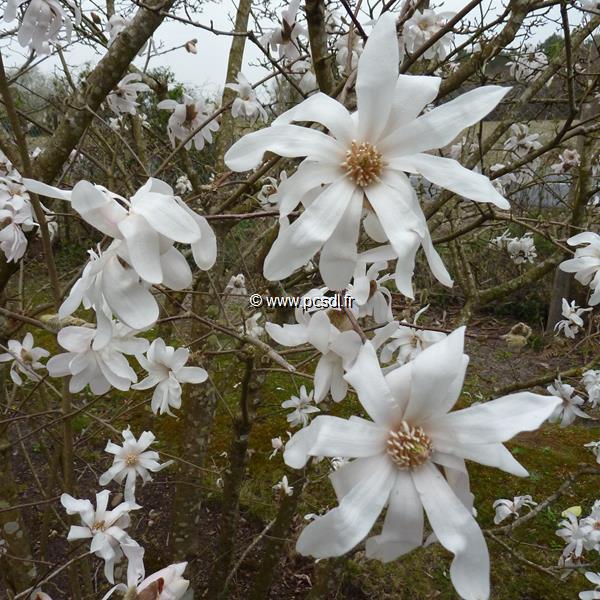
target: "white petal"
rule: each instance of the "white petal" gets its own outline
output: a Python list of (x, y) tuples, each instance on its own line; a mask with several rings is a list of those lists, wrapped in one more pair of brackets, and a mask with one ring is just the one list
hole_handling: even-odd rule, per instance
[(332, 184), (303, 212), (301, 216), (288, 227), (280, 229), (278, 237), (272, 246), (265, 260), (264, 267), (264, 276), (271, 281), (283, 279), (288, 276), (296, 269), (306, 264), (332, 234), (342, 217), (354, 195), (354, 186), (344, 178)]
[(442, 475), (432, 463), (425, 463), (421, 468), (412, 472), (412, 478), (432, 528), (441, 544), (455, 555), (450, 571), (451, 580), (458, 594), (466, 600), (481, 600), (489, 598), (490, 572), (488, 551), (482, 532), (472, 515), (456, 496)]
[(296, 324), (290, 324), (280, 325), (268, 322), (265, 325), (265, 329), (268, 335), (279, 344), (286, 346), (295, 346), (303, 344), (308, 341), (308, 330), (304, 325)]
[(367, 141), (376, 142), (385, 128), (392, 104), (393, 96), (398, 74), (399, 51), (396, 30), (396, 15), (390, 11), (380, 17), (371, 34), (359, 59), (357, 75), (356, 88), (358, 111), (358, 123), (359, 141)]
[(296, 544), (297, 551), (302, 554), (322, 558), (342, 555), (350, 550), (366, 537), (388, 500), (390, 492), (395, 480), (395, 466), (383, 455), (367, 478), (362, 480), (345, 496), (337, 507), (328, 512), (325, 516), (318, 518), (303, 530)]
[(176, 375), (179, 382), (183, 383), (187, 383), (198, 384), (203, 382), (207, 380), (208, 376), (207, 372), (203, 369), (199, 367), (182, 367), (177, 371)]
[(338, 417), (328, 416), (317, 416), (309, 426), (296, 433), (286, 445), (284, 453), (284, 460), (291, 468), (302, 468), (310, 456), (326, 456), (330, 457), (341, 456), (348, 458), (355, 458), (371, 456), (383, 452), (386, 441), (386, 432), (373, 424), (369, 425), (365, 422), (350, 421)]
[(398, 471), (395, 483), (390, 495), (390, 499), (381, 534), (368, 539), (366, 543), (366, 556), (384, 562), (392, 561), (421, 545), (423, 541), (423, 531), (424, 521), (422, 504), (409, 473), (405, 471)]
[(307, 157), (313, 160), (322, 160), (326, 162), (344, 162), (344, 147), (333, 138), (317, 130), (291, 125), (279, 125), (270, 127), (248, 134), (236, 142), (226, 153), (224, 159), (227, 166), (234, 171), (244, 171), (254, 168), (260, 163), (265, 152), (269, 151), (284, 157)]
[(163, 279), (160, 257), (159, 236), (143, 217), (135, 214), (131, 214), (125, 219), (119, 223), (119, 228), (127, 242), (127, 247), (132, 266), (142, 279), (154, 284), (160, 284)]
[(561, 403), (561, 399), (553, 396), (544, 396), (527, 392), (519, 392), (495, 400), (443, 415), (434, 416), (427, 422), (427, 429), (436, 440), (472, 444), (476, 443), (485, 444), (501, 443), (510, 439), (522, 431), (531, 431), (537, 429), (552, 413)]
[(486, 176), (463, 167), (455, 160), (427, 154), (416, 154), (391, 160), (389, 164), (391, 168), (412, 173), (418, 173), (433, 183), (466, 198), (479, 202), (492, 203), (502, 209), (510, 209), (510, 203), (499, 193)]
[(439, 77), (400, 74), (397, 79), (390, 117), (386, 127), (386, 131), (392, 131), (404, 124), (408, 123), (417, 117), (426, 105), (430, 103), (437, 97), (441, 81)]
[(383, 427), (391, 428), (401, 415), (398, 405), (394, 401), (392, 394), (380, 368), (376, 353), (371, 343), (367, 342), (363, 345), (353, 366), (347, 371), (345, 378), (355, 389), (362, 405), (373, 420)]
[(165, 253), (160, 256), (163, 278), (163, 285), (173, 290), (182, 290), (190, 286), (192, 282), (192, 272), (184, 256), (176, 248), (172, 247)]

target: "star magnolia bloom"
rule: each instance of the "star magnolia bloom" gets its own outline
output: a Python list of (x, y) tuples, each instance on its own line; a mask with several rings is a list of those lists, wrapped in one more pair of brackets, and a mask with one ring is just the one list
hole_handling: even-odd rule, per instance
[(189, 179), (186, 175), (181, 175), (177, 180), (175, 186), (175, 190), (177, 194), (182, 195), (192, 192), (193, 188), (191, 183)]
[(590, 448), (590, 449), (596, 458), (596, 459), (599, 465), (600, 463), (600, 441), (595, 441), (597, 442), (592, 442), (585, 444), (584, 443), (584, 447)]
[(35, 371), (46, 367), (38, 359), (50, 356), (48, 351), (40, 347), (33, 347), (34, 341), (32, 334), (28, 332), (21, 343), (16, 340), (10, 340), (7, 342), (8, 352), (0, 354), (0, 363), (12, 361), (10, 369), (10, 375), (12, 380), (16, 385), (21, 386), (23, 382), (19, 372), (23, 374), (32, 381), (38, 381), (42, 378)]
[(590, 591), (584, 591), (579, 593), (580, 600), (600, 600), (600, 573), (586, 572), (585, 576), (595, 587), (595, 589)]
[[(202, 270), (210, 268), (216, 258), (216, 242), (214, 234), (206, 219), (194, 212), (173, 193), (173, 189), (161, 180), (151, 178), (128, 200), (86, 181), (79, 181), (71, 191), (64, 191), (34, 180), (24, 179), (27, 189), (46, 196), (70, 201), (73, 208), (88, 223), (106, 235), (122, 241), (116, 253), (136, 271), (140, 278), (152, 284), (174, 285), (177, 290), (187, 287), (192, 281), (191, 271), (183, 255), (173, 247), (173, 242), (190, 243), (195, 261)], [(129, 278), (125, 278), (124, 286), (130, 285)]]
[(541, 148), (542, 144), (538, 140), (540, 135), (536, 133), (530, 134), (529, 131), (529, 127), (525, 124), (514, 123), (510, 128), (511, 136), (504, 142), (504, 149), (514, 154), (519, 158), (521, 158), (533, 151)]
[[(41, 55), (50, 53), (50, 42), (54, 42), (58, 38), (61, 28), (65, 26), (66, 41), (70, 42), (72, 30), (72, 22), (60, 3), (56, 0), (31, 0), (25, 11), (17, 38), (19, 44), (23, 47), (29, 47), (31, 51)], [(28, 0), (8, 0), (4, 14), (4, 20), (8, 23), (13, 21), (17, 16), (17, 9)], [(80, 24), (81, 16), (80, 11), (76, 4), (67, 0), (67, 4), (75, 11), (76, 27)]]
[(578, 395), (573, 396), (575, 390), (571, 385), (563, 383), (559, 378), (553, 384), (547, 387), (548, 392), (554, 396), (561, 399), (562, 403), (558, 405), (548, 420), (552, 423), (556, 423), (560, 422), (560, 427), (563, 428), (573, 423), (578, 415), (581, 418), (591, 418), (579, 408), (585, 403), (584, 399)]
[(241, 117), (254, 121), (260, 116), (265, 122), (267, 119), (267, 113), (263, 107), (257, 99), (255, 91), (242, 72), (238, 72), (237, 83), (228, 83), (224, 86), (237, 92), (239, 96), (233, 101), (232, 108), (232, 115), (234, 118)]
[(588, 370), (583, 373), (582, 382), (586, 388), (589, 403), (595, 408), (600, 404), (600, 370)]
[(183, 598), (189, 588), (189, 581), (182, 577), (187, 565), (186, 562), (173, 564), (145, 578), (145, 569), (143, 561), (144, 550), (140, 545), (123, 544), (122, 549), (128, 560), (127, 575), (127, 585), (122, 583), (115, 585), (101, 600), (107, 600), (116, 591), (123, 592), (125, 599), (146, 600), (179, 600)]
[[(204, 101), (202, 100), (195, 101), (192, 97), (185, 94), (183, 96), (183, 104), (171, 99), (164, 100), (157, 104), (157, 109), (173, 110), (169, 119), (167, 127), (167, 133), (174, 148), (177, 144), (177, 140), (184, 140), (204, 122), (209, 118)], [(219, 126), (216, 120), (212, 119), (211, 121), (195, 133), (191, 139), (185, 143), (185, 148), (189, 150), (193, 144), (196, 149), (200, 151), (204, 148), (205, 143), (211, 144), (212, 140), (212, 133), (218, 130)]]
[(269, 45), (272, 51), (278, 51), (279, 57), (294, 60), (300, 56), (298, 38), (300, 35), (307, 36), (306, 29), (296, 22), (296, 15), (300, 4), (300, 0), (292, 0), (289, 4), (287, 8), (282, 11), (281, 16), (281, 26), (265, 36), (263, 36), (263, 40)]
[(231, 295), (240, 295), (244, 296), (248, 294), (245, 285), (245, 276), (241, 273), (236, 275), (232, 275), (227, 284), (224, 291), (224, 296)]
[(138, 390), (145, 390), (156, 386), (152, 399), (152, 409), (154, 413), (174, 415), (170, 412), (171, 407), (177, 409), (181, 408), (181, 396), (182, 392), (181, 383), (189, 383), (198, 384), (204, 382), (208, 377), (207, 371), (199, 367), (184, 367), (189, 357), (189, 350), (185, 348), (177, 348), (166, 346), (162, 338), (156, 338), (147, 350), (146, 357), (138, 354), (137, 359), (142, 367), (148, 372), (148, 376), (131, 388)]
[(523, 496), (517, 496), (511, 501), (507, 499), (501, 499), (497, 500), (492, 504), (495, 511), (494, 523), (498, 524), (505, 520), (507, 517), (512, 516), (518, 517), (520, 510), (526, 506), (529, 507), (537, 506), (537, 502), (533, 502), (531, 495), (525, 495)]
[(264, 328), (259, 324), (259, 320), (262, 318), (262, 314), (259, 311), (244, 321), (244, 325), (240, 329), (242, 333), (245, 333), (253, 337), (258, 338), (264, 333)]
[(563, 550), (562, 555), (565, 557), (573, 553), (575, 557), (580, 557), (587, 544), (589, 536), (592, 530), (592, 525), (580, 523), (577, 517), (572, 512), (567, 512), (566, 516), (567, 518), (559, 523), (560, 529), (556, 530), (556, 535), (564, 539), (567, 544)]
[(367, 271), (366, 262), (358, 260), (353, 278), (353, 283), (348, 286), (348, 292), (358, 306), (358, 317), (373, 316), (375, 322), (379, 324), (388, 322), (392, 320), (393, 316), (391, 308), (392, 300), (390, 291), (381, 284), (393, 277), (385, 273), (381, 278), (379, 275), (381, 271), (387, 269), (387, 261), (374, 262)]
[(295, 410), (287, 415), (287, 420), (293, 428), (299, 426), (305, 427), (308, 423), (310, 419), (309, 415), (315, 413), (320, 412), (320, 409), (312, 404), (313, 400), (313, 391), (307, 393), (305, 386), (301, 386), (299, 396), (293, 396), (289, 399), (283, 402), (281, 406), (285, 409), (292, 408)]
[(262, 186), (260, 191), (257, 195), (257, 198), (263, 208), (269, 209), (278, 208), (281, 198), (280, 194), (278, 192), (279, 185), (283, 185), (287, 179), (287, 175), (286, 171), (281, 171), (280, 176), (281, 183), (278, 185), (277, 179), (270, 177), (265, 178), (266, 183)]
[(548, 60), (543, 51), (537, 51), (532, 47), (528, 47), (522, 55), (516, 56), (512, 61), (508, 62), (510, 76), (513, 77), (518, 81), (527, 81), (536, 75), (548, 65)]
[(569, 273), (575, 273), (575, 279), (584, 285), (589, 285), (592, 291), (592, 294), (588, 302), (591, 307), (600, 304), (600, 235), (592, 232), (585, 232), (576, 235), (568, 239), (567, 243), (572, 246), (588, 245), (585, 248), (576, 248), (574, 258), (565, 261), (560, 264), (560, 269)]
[[(393, 360), (395, 354), (397, 351), (396, 361), (399, 366), (412, 360), (422, 352), (422, 351), (445, 338), (446, 334), (442, 332), (433, 331), (422, 329), (416, 329), (408, 324), (400, 323), (393, 321), (389, 326), (376, 330), (376, 334), (373, 340), (374, 345), (378, 347), (386, 340), (391, 338), (390, 342), (385, 343), (381, 352), (381, 362), (388, 363)], [(419, 317), (429, 308), (429, 304), (417, 312), (413, 320), (413, 324), (416, 325)]]
[(507, 240), (506, 247), (511, 258), (515, 264), (523, 264), (527, 262), (533, 263), (537, 255), (534, 241), (531, 233), (529, 233), (520, 238), (512, 238)]
[(320, 403), (330, 391), (334, 401), (339, 402), (345, 398), (347, 391), (347, 382), (343, 379), (344, 365), (350, 364), (356, 356), (360, 347), (360, 339), (356, 331), (346, 330), (341, 331), (334, 323), (339, 323), (341, 328), (346, 326), (345, 315), (337, 311), (321, 311), (311, 314), (296, 308), (295, 315), (297, 324), (289, 324), (279, 325), (267, 322), (265, 326), (268, 335), (279, 344), (286, 346), (294, 346), (309, 343), (322, 353), (315, 370), (314, 379), (314, 390), (315, 402)]
[(551, 165), (551, 169), (556, 173), (565, 173), (580, 165), (580, 156), (577, 150), (571, 149), (565, 149), (563, 153), (559, 157), (559, 162), (555, 164)]
[[(444, 27), (446, 23), (455, 13), (449, 12), (437, 13), (429, 8), (422, 11), (416, 10), (411, 17), (405, 23), (403, 27), (403, 34), (402, 39), (406, 48), (409, 53), (413, 53), (426, 43)], [(451, 49), (454, 36), (451, 30), (437, 41), (423, 54), (423, 58), (427, 59), (438, 58), (442, 60), (448, 55)]]
[(106, 100), (109, 107), (114, 113), (118, 115), (122, 113), (126, 113), (136, 115), (137, 99), (137, 93), (150, 91), (149, 86), (141, 81), (141, 74), (137, 73), (130, 73), (123, 78), (117, 85), (113, 91), (107, 96)]
[(575, 336), (583, 326), (584, 324), (582, 317), (584, 313), (592, 310), (592, 308), (583, 309), (576, 305), (574, 299), (570, 304), (564, 297), (562, 300), (562, 316), (566, 318), (555, 324), (555, 329), (559, 333), (562, 331), (567, 338), (574, 339)]
[(0, 177), (0, 248), (4, 253), (7, 262), (16, 262), (22, 258), (27, 248), (28, 242), (24, 232), (32, 230), (35, 225), (33, 218), (32, 209), (26, 189), (20, 181), (20, 176), (15, 173), (16, 177)]
[(112, 510), (107, 510), (110, 493), (107, 489), (96, 494), (96, 506), (95, 510), (90, 500), (76, 499), (65, 493), (59, 499), (69, 515), (79, 514), (81, 519), (81, 526), (71, 526), (67, 537), (67, 541), (92, 538), (90, 551), (105, 561), (104, 573), (109, 583), (114, 583), (114, 566), (123, 555), (120, 544), (137, 544), (125, 530), (130, 524), (129, 512), (142, 507), (124, 501)]
[(473, 497), (469, 490), (465, 459), (496, 467), (520, 477), (528, 473), (502, 444), (520, 432), (537, 429), (548, 417), (560, 400), (524, 392), (449, 413), (460, 394), (469, 358), (463, 354), (464, 328), (460, 328), (439, 343), (425, 350), (411, 362), (383, 376), (372, 344), (366, 343), (345, 378), (354, 388), (364, 409), (373, 420), (353, 417), (348, 420), (332, 416), (319, 416), (307, 427), (295, 434), (285, 447), (284, 460), (292, 468), (302, 468), (311, 456), (344, 456), (354, 460), (329, 475), (340, 505), (312, 523), (300, 534), (296, 548), (302, 554), (322, 558), (341, 555), (349, 551), (368, 535), (385, 506), (387, 510), (381, 534), (366, 540), (367, 557), (390, 561), (422, 545), (423, 539), (423, 508), (439, 542), (455, 555), (450, 571), (451, 580), (460, 596), (468, 600), (481, 600), (489, 597), (489, 557), (484, 537), (473, 516)]
[(294, 487), (289, 485), (287, 476), (284, 475), (280, 482), (279, 482), (273, 486), (273, 490), (287, 496), (292, 496)]
[(129, 390), (132, 383), (137, 382), (137, 376), (123, 354), (134, 355), (144, 353), (149, 343), (146, 339), (137, 338), (131, 330), (123, 324), (111, 321), (109, 335), (105, 336), (103, 331), (92, 328), (76, 326), (69, 326), (58, 331), (57, 342), (69, 352), (53, 356), (47, 363), (48, 372), (53, 377), (71, 376), (69, 387), (70, 393), (77, 393), (89, 384), (93, 394), (100, 395), (105, 393), (112, 387), (124, 391)]
[(109, 440), (104, 451), (114, 455), (113, 465), (99, 477), (99, 484), (104, 487), (113, 480), (121, 484), (126, 477), (125, 488), (125, 502), (135, 503), (135, 491), (136, 479), (139, 474), (144, 484), (153, 479), (148, 472), (158, 472), (172, 464), (173, 459), (162, 464), (158, 462), (159, 456), (158, 452), (147, 450), (156, 438), (152, 432), (144, 431), (137, 440), (129, 428), (122, 431), (124, 442), (122, 446), (113, 443)]
[[(320, 271), (326, 286), (333, 290), (344, 289), (353, 275), (357, 258), (357, 241), (364, 209), (375, 224), (364, 228), (377, 241), (391, 243), (407, 278), (411, 279), (416, 251), (422, 243), (435, 276), (449, 286), (451, 280), (433, 246), (416, 194), (404, 172), (419, 173), (432, 182), (470, 199), (492, 203), (501, 208), (509, 208), (509, 204), (495, 189), (487, 177), (464, 168), (455, 161), (424, 153), (448, 145), (461, 130), (477, 122), (492, 110), (509, 89), (490, 86), (473, 90), (418, 117), (422, 109), (436, 97), (441, 80), (435, 77), (398, 75), (399, 58), (394, 15), (385, 12), (375, 27), (359, 60), (356, 88), (358, 109), (352, 116), (342, 104), (322, 93), (317, 93), (277, 118), (271, 127), (246, 135), (231, 147), (225, 156), (225, 162), (234, 172), (256, 168), (267, 150), (285, 157), (306, 157), (294, 175), (288, 178), (285, 195), (280, 185), (281, 217), (289, 215), (301, 201), (310, 205), (291, 225), (282, 228), (264, 263), (264, 276), (270, 280), (282, 279), (304, 265), (321, 249)], [(316, 121), (327, 128), (330, 134), (292, 124), (293, 121)]]

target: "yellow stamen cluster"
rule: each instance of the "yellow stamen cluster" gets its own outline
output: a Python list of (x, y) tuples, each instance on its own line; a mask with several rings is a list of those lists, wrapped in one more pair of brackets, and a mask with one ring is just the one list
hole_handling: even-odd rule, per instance
[(105, 521), (103, 520), (101, 521), (95, 522), (92, 528), (93, 531), (97, 531), (104, 532), (106, 528)]
[(130, 454), (126, 456), (125, 461), (126, 465), (131, 467), (137, 465), (138, 461), (138, 456), (135, 454)]
[(346, 159), (341, 165), (346, 171), (354, 183), (360, 187), (365, 187), (379, 180), (382, 170), (385, 165), (382, 156), (372, 144), (368, 142), (359, 143), (353, 139), (350, 149), (346, 153)]
[(425, 463), (430, 457), (433, 451), (433, 446), (431, 441), (422, 428), (409, 425), (406, 421), (402, 421), (397, 429), (390, 432), (388, 437), (386, 450), (389, 456), (399, 469), (406, 470), (413, 469)]

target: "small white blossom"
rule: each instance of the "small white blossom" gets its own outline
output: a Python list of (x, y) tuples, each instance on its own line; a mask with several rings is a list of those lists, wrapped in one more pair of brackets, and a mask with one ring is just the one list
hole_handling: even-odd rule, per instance
[(336, 55), (336, 62), (338, 66), (338, 70), (340, 74), (349, 74), (357, 68), (358, 64), (358, 60), (362, 51), (362, 40), (356, 32), (353, 31), (337, 38), (335, 46), (337, 50)]
[(274, 438), (271, 439), (271, 445), (274, 451), (270, 454), (269, 459), (272, 459), (279, 451), (283, 449), (285, 445), (283, 441), (279, 435), (278, 437)]
[(585, 232), (576, 235), (567, 240), (567, 243), (572, 246), (586, 245), (586, 247), (576, 249), (574, 258), (565, 261), (560, 264), (560, 269), (569, 273), (575, 273), (575, 279), (584, 285), (589, 285), (592, 291), (592, 294), (588, 302), (591, 307), (600, 304), (600, 235), (593, 232)]
[(19, 174), (15, 172), (12, 177), (0, 177), (0, 248), (4, 254), (7, 262), (16, 262), (22, 258), (27, 248), (28, 243), (24, 232), (31, 231), (35, 225), (28, 192), (21, 182)]
[(519, 158), (521, 158), (533, 151), (538, 149), (542, 146), (539, 140), (539, 134), (535, 133), (530, 134), (528, 125), (519, 123), (515, 123), (510, 126), (510, 137), (504, 142), (504, 149), (514, 154)]
[(524, 52), (514, 57), (512, 61), (508, 62), (509, 70), (510, 75), (518, 81), (526, 81), (530, 80), (548, 65), (548, 60), (543, 51), (537, 51), (533, 48), (526, 48)]
[(516, 496), (513, 500), (503, 499), (496, 500), (493, 504), (495, 511), (494, 523), (499, 524), (508, 517), (512, 515), (518, 518), (520, 510), (527, 506), (531, 508), (537, 505), (537, 503), (533, 501), (531, 495), (524, 495), (522, 496)]
[(285, 58), (289, 60), (294, 60), (300, 56), (300, 49), (298, 39), (300, 35), (307, 36), (306, 29), (296, 21), (296, 17), (300, 4), (300, 0), (291, 0), (287, 8), (282, 11), (281, 16), (281, 22), (280, 26), (263, 36), (262, 41), (270, 46), (271, 51), (277, 51), (280, 58)]
[(258, 338), (265, 332), (264, 328), (257, 322), (264, 316), (259, 312), (255, 313), (244, 321), (244, 325), (240, 328), (242, 332), (247, 334), (253, 337)]
[(100, 485), (105, 486), (113, 480), (121, 484), (126, 478), (124, 490), (126, 502), (135, 503), (135, 490), (137, 475), (141, 478), (144, 484), (152, 479), (149, 472), (156, 473), (175, 462), (171, 460), (162, 464), (158, 463), (159, 455), (156, 451), (147, 450), (156, 438), (152, 432), (144, 431), (137, 440), (129, 428), (122, 431), (123, 445), (118, 445), (109, 440), (104, 451), (114, 455), (113, 465), (104, 473), (99, 478)]
[(555, 329), (558, 333), (563, 332), (566, 338), (574, 339), (575, 336), (583, 326), (584, 324), (582, 317), (584, 313), (593, 310), (590, 308), (583, 309), (576, 305), (574, 299), (570, 304), (564, 297), (562, 300), (562, 315), (564, 319), (555, 324)]
[(196, 55), (198, 51), (197, 48), (198, 39), (192, 39), (188, 41), (187, 41), (184, 46), (185, 50), (189, 53)]
[(281, 195), (279, 192), (279, 188), (284, 189), (287, 181), (287, 175), (286, 171), (282, 171), (279, 175), (280, 180), (279, 184), (274, 177), (266, 177), (265, 182), (261, 188), (260, 192), (257, 194), (257, 198), (263, 208), (268, 209), (278, 208), (281, 200)]
[[(417, 10), (413, 14), (404, 24), (402, 37), (406, 50), (411, 54), (417, 51), (444, 27), (449, 19), (455, 14), (448, 12), (437, 13), (431, 9), (425, 9), (423, 11)], [(454, 36), (453, 32), (450, 31), (429, 47), (423, 55), (425, 59), (437, 58), (443, 60), (449, 53), (452, 47)]]
[(287, 496), (292, 496), (294, 487), (289, 485), (287, 476), (284, 475), (282, 479), (278, 483), (273, 486), (273, 490)]
[(581, 524), (576, 516), (572, 512), (567, 512), (566, 516), (567, 518), (559, 523), (560, 529), (556, 530), (556, 535), (562, 538), (567, 543), (562, 553), (565, 558), (572, 553), (577, 558), (581, 556), (586, 545), (591, 530), (591, 526), (586, 524)]
[(304, 385), (300, 387), (299, 397), (292, 395), (291, 398), (283, 402), (281, 406), (285, 409), (291, 408), (295, 409), (287, 415), (287, 420), (293, 428), (299, 426), (305, 427), (308, 423), (310, 419), (309, 415), (315, 413), (320, 412), (319, 408), (313, 405), (313, 390), (308, 394)]
[(584, 447), (589, 448), (592, 452), (596, 458), (596, 459), (599, 465), (600, 463), (600, 441), (594, 441), (596, 442), (591, 442), (584, 444)]
[(32, 334), (28, 332), (21, 343), (16, 340), (9, 340), (7, 343), (8, 352), (0, 354), (0, 363), (13, 361), (10, 368), (10, 374), (12, 381), (20, 387), (23, 383), (20, 373), (25, 375), (29, 379), (33, 381), (38, 381), (42, 378), (35, 371), (46, 368), (40, 361), (41, 358), (49, 357), (50, 353), (42, 347), (33, 347), (34, 339)]
[(191, 193), (193, 190), (192, 184), (186, 174), (179, 176), (176, 182), (175, 187), (175, 191), (181, 196), (187, 193)]
[(245, 277), (242, 273), (235, 275), (231, 276), (225, 288), (224, 293), (225, 296), (230, 295), (238, 295), (243, 296), (247, 295), (247, 291), (245, 285)]
[(591, 405), (593, 409), (600, 405), (600, 370), (588, 370), (583, 373), (582, 382), (586, 389), (588, 396), (588, 401)]
[(209, 118), (207, 107), (202, 99), (197, 101), (185, 93), (182, 104), (169, 98), (158, 103), (157, 108), (173, 111), (168, 121), (167, 132), (173, 146), (177, 146), (177, 141), (186, 139), (194, 132), (193, 137), (186, 142), (185, 148), (189, 150), (193, 145), (199, 151), (204, 148), (205, 143), (210, 144), (213, 139), (212, 135), (220, 128), (217, 121), (213, 119), (196, 132), (197, 128)]
[(394, 320), (391, 308), (392, 300), (390, 291), (381, 284), (394, 278), (391, 274), (385, 274), (380, 277), (380, 272), (387, 268), (387, 261), (373, 263), (367, 271), (366, 262), (358, 260), (352, 282), (348, 287), (348, 292), (358, 307), (358, 317), (372, 316), (376, 323), (380, 324)]
[(506, 245), (507, 250), (511, 258), (515, 264), (523, 264), (527, 262), (532, 263), (537, 256), (534, 240), (531, 233), (528, 233), (520, 238), (514, 238), (507, 240)]
[(131, 523), (129, 512), (142, 507), (124, 501), (112, 510), (107, 510), (110, 492), (106, 489), (96, 494), (96, 506), (95, 510), (90, 500), (76, 499), (65, 493), (61, 496), (61, 503), (69, 515), (79, 514), (81, 519), (81, 526), (72, 525), (67, 536), (68, 541), (91, 538), (91, 549), (96, 555), (105, 561), (104, 573), (109, 582), (114, 583), (114, 566), (123, 555), (121, 545), (126, 544), (135, 545), (136, 543), (125, 530)]
[[(579, 592), (579, 600), (600, 600), (600, 573), (586, 572), (585, 577), (595, 586), (594, 590)], [(585, 2), (589, 3), (589, 0), (579, 0), (583, 8), (585, 8), (584, 3)], [(592, 2), (597, 5), (600, 3)]]
[(254, 122), (260, 116), (265, 122), (267, 119), (267, 114), (265, 110), (258, 100), (255, 91), (242, 72), (239, 72), (236, 79), (238, 83), (228, 83), (224, 86), (238, 92), (238, 97), (234, 99), (231, 110), (233, 118), (242, 117)]
[(577, 150), (571, 149), (565, 149), (561, 155), (559, 155), (559, 162), (555, 164), (551, 165), (551, 169), (556, 173), (565, 173), (570, 171), (574, 168), (580, 165), (580, 156)]
[(170, 408), (180, 409), (181, 405), (182, 383), (189, 383), (198, 384), (204, 382), (208, 377), (207, 371), (199, 367), (185, 367), (189, 357), (189, 350), (185, 348), (176, 348), (166, 345), (162, 338), (156, 338), (148, 349), (145, 356), (137, 354), (137, 359), (140, 364), (148, 373), (147, 377), (131, 387), (137, 390), (145, 390), (155, 387), (152, 399), (152, 409), (155, 414), (161, 414), (165, 413), (174, 416)]
[(573, 395), (575, 390), (571, 385), (563, 383), (559, 378), (553, 384), (547, 387), (548, 392), (554, 396), (562, 400), (562, 404), (558, 405), (555, 410), (549, 418), (548, 421), (552, 423), (560, 423), (561, 429), (573, 423), (577, 416), (584, 418), (591, 418), (579, 408), (586, 401), (578, 395)]
[(106, 98), (107, 103), (109, 107), (115, 114), (119, 115), (123, 113), (127, 113), (132, 115), (136, 115), (136, 109), (138, 105), (137, 98), (138, 93), (150, 91), (150, 87), (141, 81), (141, 74), (137, 73), (130, 73), (125, 76), (117, 85)]

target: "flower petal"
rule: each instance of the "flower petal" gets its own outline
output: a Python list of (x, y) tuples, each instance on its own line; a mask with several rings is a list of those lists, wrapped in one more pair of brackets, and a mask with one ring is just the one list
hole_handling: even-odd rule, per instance
[(119, 223), (119, 228), (126, 240), (129, 257), (131, 261), (131, 265), (142, 279), (154, 284), (160, 284), (163, 279), (160, 257), (159, 240), (159, 235), (148, 223), (142, 216), (135, 214), (130, 214), (128, 217)]

